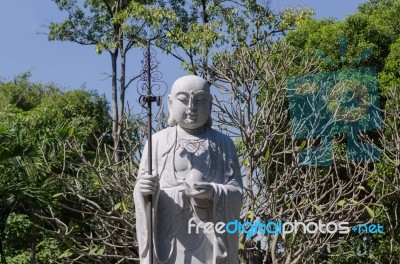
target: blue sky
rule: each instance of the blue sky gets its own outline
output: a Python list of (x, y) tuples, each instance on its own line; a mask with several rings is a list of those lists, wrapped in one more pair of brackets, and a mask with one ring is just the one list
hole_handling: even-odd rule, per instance
[[(110, 98), (110, 79), (105, 79), (105, 73), (110, 73), (110, 59), (108, 53), (97, 55), (93, 46), (81, 46), (75, 43), (59, 42), (49, 42), (46, 35), (39, 33), (47, 30), (42, 26), (52, 21), (60, 21), (64, 16), (51, 0), (18, 0), (14, 1), (3, 1), (0, 10), (0, 31), (1, 35), (0, 50), (0, 79), (9, 81), (16, 74), (30, 70), (33, 74), (32, 81), (52, 82), (67, 89), (85, 86), (89, 89), (94, 89)], [(315, 10), (317, 18), (332, 17), (340, 19), (356, 11), (358, 5), (365, 0), (271, 0), (272, 9), (281, 10), (288, 6), (296, 7), (300, 4)], [(185, 74), (181, 69), (178, 61), (159, 53), (158, 58), (161, 62), (160, 69), (169, 88), (175, 79)], [(131, 54), (127, 66), (127, 74), (136, 75), (139, 69), (138, 63), (142, 57), (141, 52), (137, 51)], [(132, 88), (128, 94), (128, 98), (136, 98), (136, 89)]]

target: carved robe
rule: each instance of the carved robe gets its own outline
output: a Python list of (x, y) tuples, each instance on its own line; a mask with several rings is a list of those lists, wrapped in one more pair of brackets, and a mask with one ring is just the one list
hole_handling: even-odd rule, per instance
[[(194, 217), (197, 222), (221, 222), (225, 223), (239, 219), (240, 210), (242, 205), (242, 181), (235, 146), (230, 138), (217, 131), (207, 127), (202, 137), (197, 140), (189, 139), (179, 139), (176, 125), (163, 130), (153, 135), (153, 170), (159, 175), (160, 187), (159, 191), (153, 195), (153, 229), (154, 253), (153, 262), (158, 263), (210, 264), (219, 263), (238, 263), (238, 234), (207, 232), (200, 228), (198, 235), (193, 227), (189, 235), (188, 225), (189, 219)], [(134, 196), (136, 212), (136, 224), (140, 258), (141, 264), (149, 264), (149, 228), (150, 222), (149, 213), (146, 209), (146, 198), (140, 192), (137, 184), (134, 191)], [(184, 192), (184, 182), (190, 180), (186, 177), (197, 177), (201, 175), (203, 181), (212, 183), (214, 190), (213, 200), (190, 199)], [(138, 177), (147, 173), (147, 143), (140, 164)]]

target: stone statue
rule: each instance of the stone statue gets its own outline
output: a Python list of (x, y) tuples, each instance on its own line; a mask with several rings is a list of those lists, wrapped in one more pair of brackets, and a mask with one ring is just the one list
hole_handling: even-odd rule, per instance
[[(169, 127), (153, 135), (152, 140), (152, 162), (153, 170), (150, 174), (147, 170), (147, 142), (144, 150), (138, 173), (138, 180), (135, 186), (134, 195), (136, 214), (136, 224), (139, 247), (140, 263), (149, 264), (149, 254), (150, 236), (153, 235), (154, 251), (153, 263), (195, 264), (214, 263), (238, 263), (238, 234), (205, 230), (205, 223), (229, 222), (239, 219), (240, 211), (242, 204), (242, 183), (240, 169), (234, 144), (229, 137), (211, 128), (211, 103), (210, 84), (198, 76), (190, 75), (179, 78), (173, 85), (171, 93), (168, 98), (170, 117), (168, 121)], [(150, 219), (145, 198), (149, 195), (153, 196), (153, 233), (149, 234)]]

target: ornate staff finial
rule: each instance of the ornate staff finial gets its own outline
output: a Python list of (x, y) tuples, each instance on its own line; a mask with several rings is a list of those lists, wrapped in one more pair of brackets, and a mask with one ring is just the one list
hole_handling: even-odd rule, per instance
[[(142, 69), (140, 73), (140, 78), (138, 82), (137, 90), (140, 95), (139, 100), (140, 104), (148, 110), (149, 103), (156, 102), (159, 107), (161, 103), (161, 98), (166, 94), (166, 90), (162, 91), (163, 86), (167, 88), (167, 84), (162, 80), (163, 74), (159, 71), (158, 66), (160, 63), (156, 58), (157, 53), (151, 46), (151, 42), (147, 41), (146, 49), (143, 51), (144, 60), (141, 61), (142, 65)], [(151, 94), (154, 92), (158, 93), (158, 96)]]

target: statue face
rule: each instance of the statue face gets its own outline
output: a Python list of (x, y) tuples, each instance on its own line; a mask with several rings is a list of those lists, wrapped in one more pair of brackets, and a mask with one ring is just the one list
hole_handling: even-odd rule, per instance
[(211, 112), (211, 101), (212, 99), (209, 90), (209, 84), (201, 78), (196, 76), (186, 76), (179, 79), (174, 83), (171, 94), (169, 97), (169, 109), (171, 114), (180, 127), (188, 129), (194, 129), (202, 127), (206, 124)]

